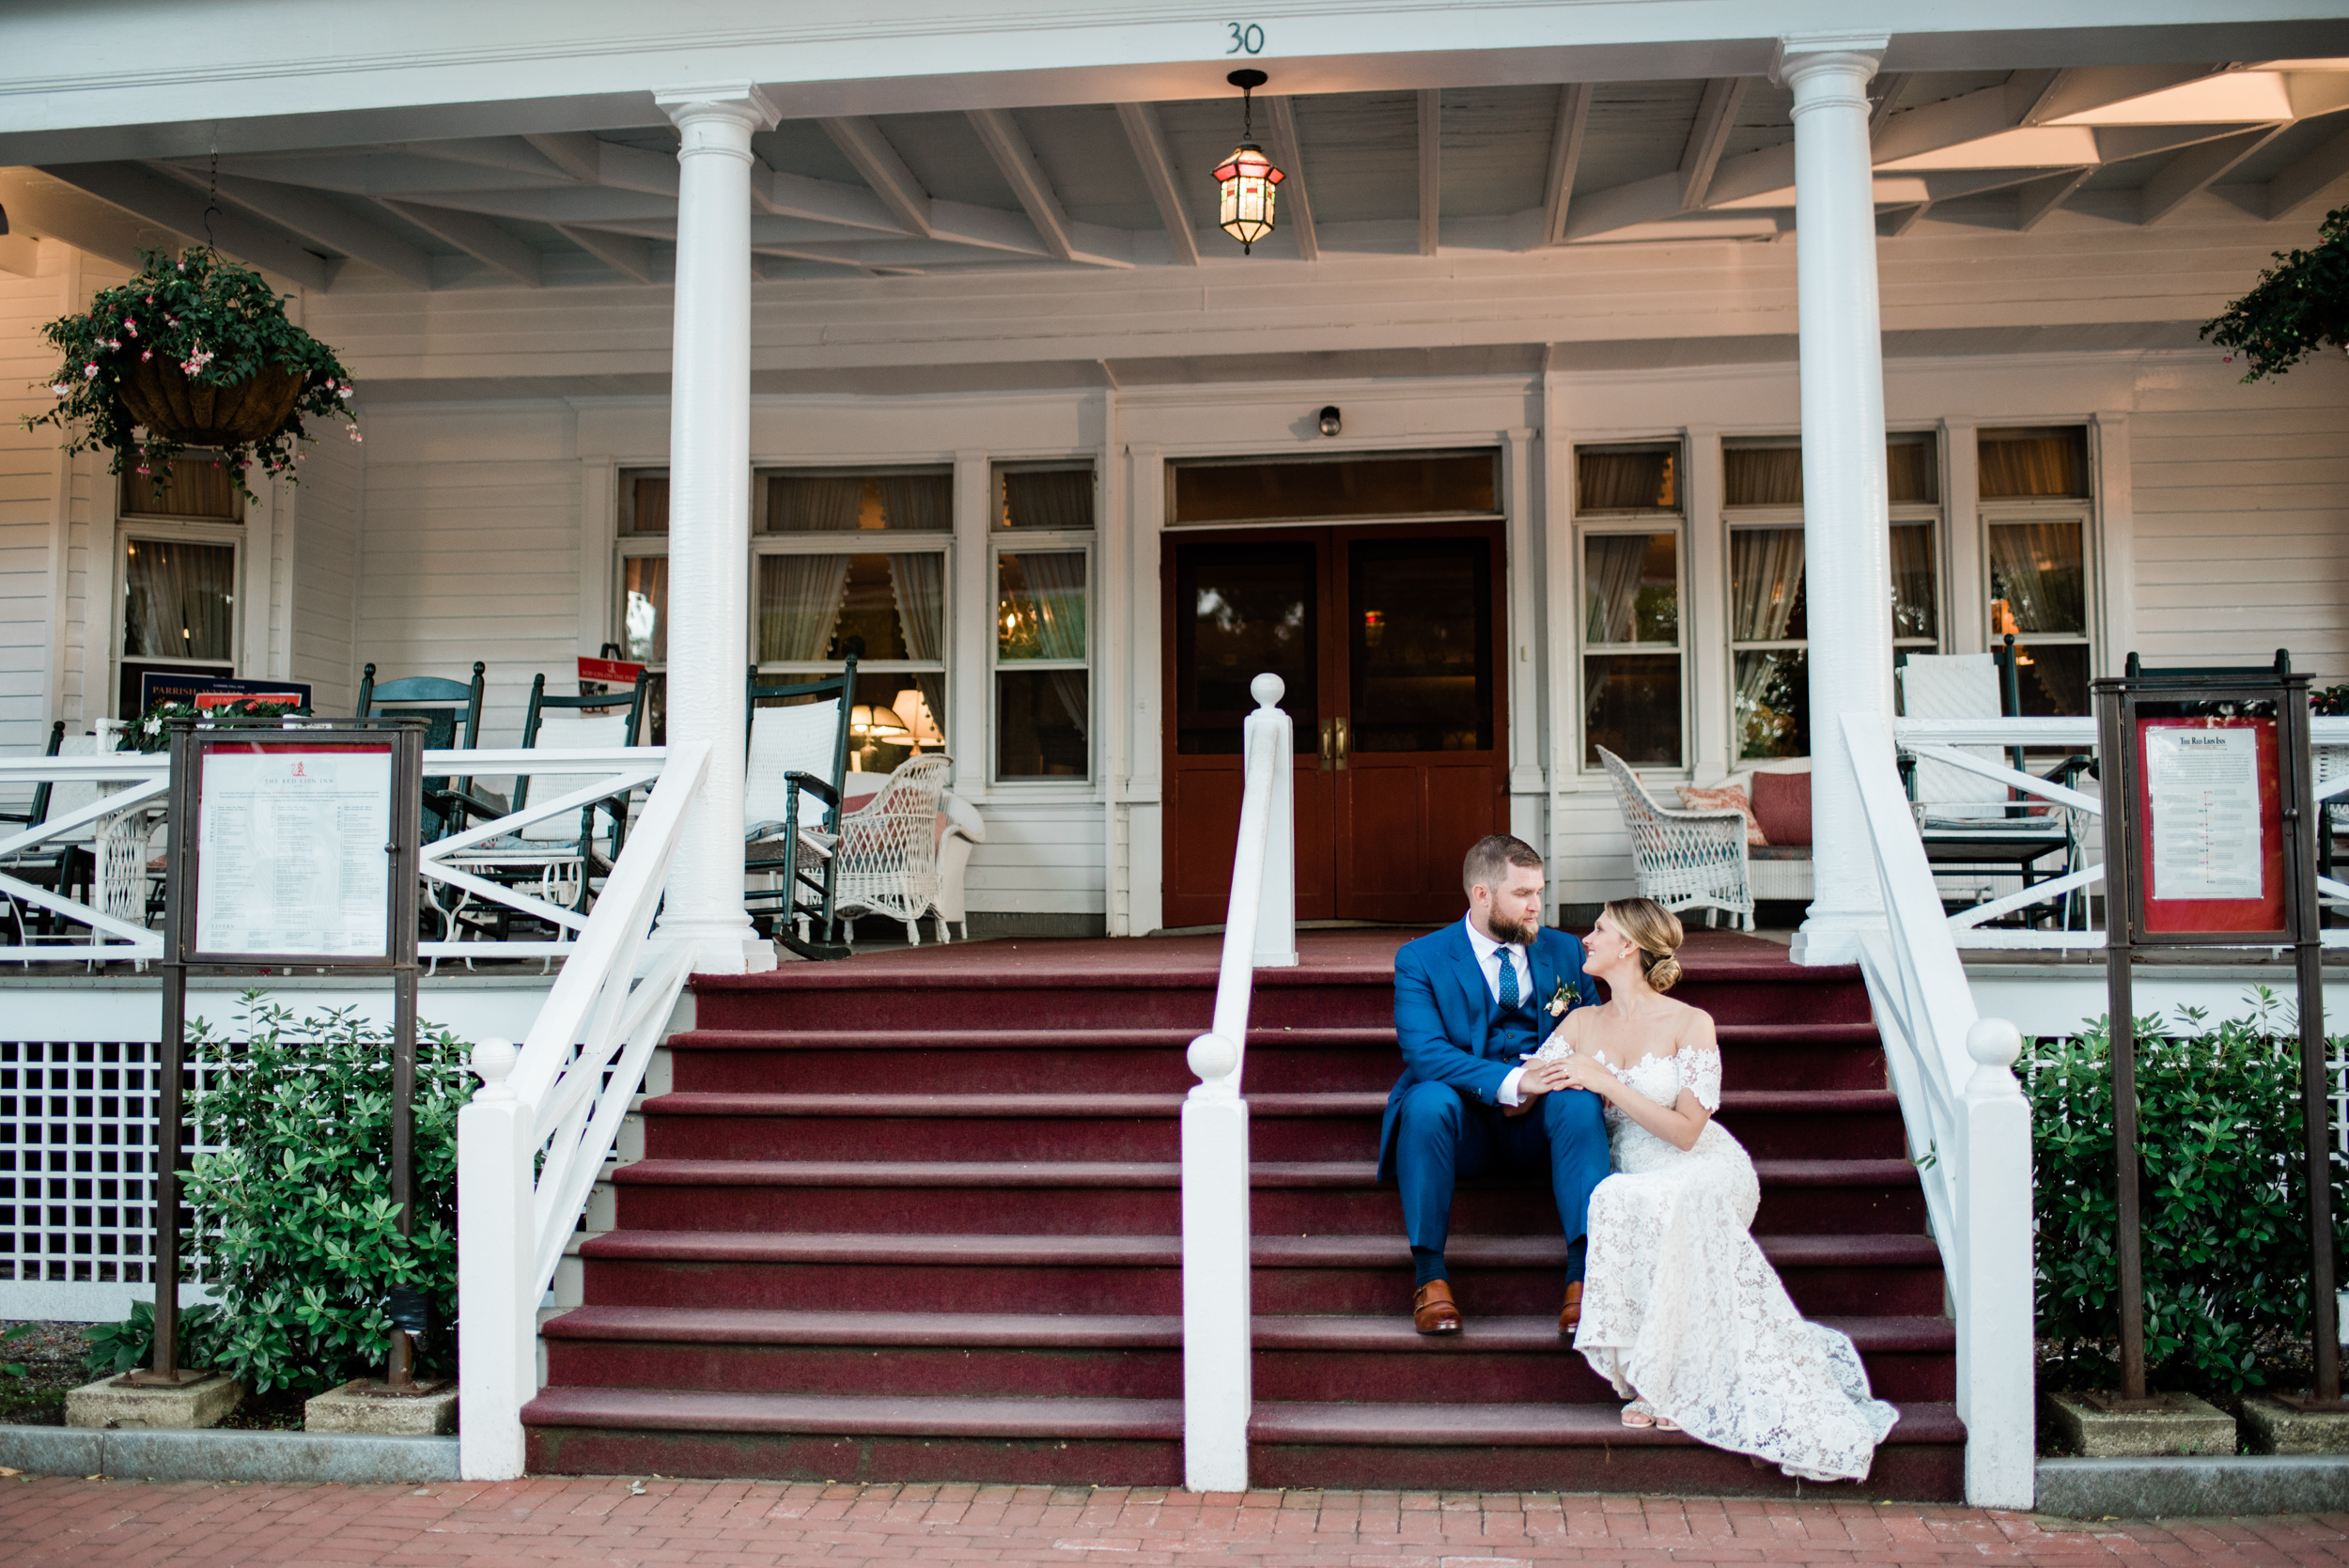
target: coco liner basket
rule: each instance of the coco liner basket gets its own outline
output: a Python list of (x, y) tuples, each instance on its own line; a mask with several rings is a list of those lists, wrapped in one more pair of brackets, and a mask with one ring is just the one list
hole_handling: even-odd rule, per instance
[(191, 380), (176, 363), (146, 362), (132, 367), (117, 381), (117, 390), (124, 407), (150, 435), (186, 445), (226, 447), (262, 442), (292, 418), (304, 388), (306, 377), (271, 365), (241, 383), (216, 386)]

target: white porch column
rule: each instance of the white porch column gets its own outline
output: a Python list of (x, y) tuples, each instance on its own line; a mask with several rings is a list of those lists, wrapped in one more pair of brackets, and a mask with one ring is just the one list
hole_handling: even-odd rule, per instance
[(706, 740), (710, 748), (707, 781), (684, 825), (668, 882), (661, 931), (696, 945), (699, 971), (736, 973), (774, 967), (773, 948), (756, 939), (743, 904), (744, 673), (748, 660), (748, 605), (751, 136), (777, 123), (778, 112), (754, 86), (742, 85), (675, 89), (655, 96), (681, 131), (673, 353), (667, 726), (668, 741)]
[(1781, 39), (1779, 76), (1795, 93), (1797, 279), (1812, 786), (1814, 898), (1793, 947), (1796, 961), (1814, 964), (1854, 962), (1862, 932), (1883, 924), (1878, 881), (1866, 836), (1847, 831), (1863, 814), (1841, 715), (1865, 711), (1890, 721), (1893, 712), (1887, 483), (1875, 227), (1865, 89), (1888, 39), (1841, 36)]

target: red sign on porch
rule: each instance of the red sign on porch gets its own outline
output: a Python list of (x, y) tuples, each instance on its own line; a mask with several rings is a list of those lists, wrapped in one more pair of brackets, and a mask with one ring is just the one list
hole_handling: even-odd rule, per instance
[(2137, 803), (2146, 887), (2143, 891), (2144, 929), (2149, 933), (2270, 933), (2288, 926), (2277, 724), (2272, 717), (2138, 718)]
[(578, 678), (583, 682), (594, 682), (626, 686), (633, 684), (646, 669), (645, 664), (581, 655), (578, 659)]

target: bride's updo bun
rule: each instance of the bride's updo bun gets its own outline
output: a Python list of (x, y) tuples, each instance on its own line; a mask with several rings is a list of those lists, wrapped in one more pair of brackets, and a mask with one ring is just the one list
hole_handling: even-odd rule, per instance
[(1649, 897), (1641, 896), (1607, 902), (1603, 912), (1615, 928), (1641, 950), (1644, 978), (1651, 988), (1659, 993), (1668, 992), (1682, 977), (1682, 968), (1675, 955), (1686, 938), (1680, 918)]

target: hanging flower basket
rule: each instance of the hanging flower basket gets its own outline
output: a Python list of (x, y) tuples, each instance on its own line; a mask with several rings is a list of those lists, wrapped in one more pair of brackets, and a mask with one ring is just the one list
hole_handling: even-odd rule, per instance
[(2330, 211), (2320, 227), (2320, 241), (2313, 250), (2273, 253), (2277, 265), (2263, 272), (2256, 287), (2202, 327), (2201, 336), (2226, 349), (2229, 362), (2241, 355), (2248, 368), (2241, 380), (2248, 382), (2283, 373), (2308, 356), (2328, 347), (2349, 353), (2349, 207)]
[(88, 311), (49, 322), (43, 334), (64, 361), (48, 386), (55, 406), (23, 420), (26, 428), (52, 424), (67, 433), (66, 451), (111, 450), (111, 473), (150, 475), (159, 493), (167, 487), (172, 461), (190, 447), (208, 448), (246, 495), (248, 468), (292, 482), (308, 417), (339, 420), (361, 439), (348, 403), (355, 389), (333, 350), (287, 319), (283, 301), (257, 272), (199, 247), (175, 259), (163, 251), (142, 252), (145, 267), (130, 283), (99, 293)]

